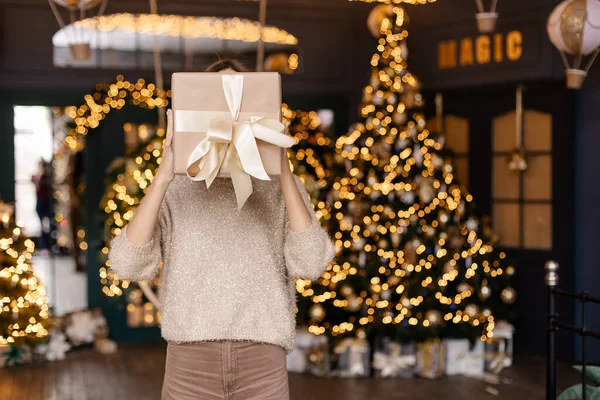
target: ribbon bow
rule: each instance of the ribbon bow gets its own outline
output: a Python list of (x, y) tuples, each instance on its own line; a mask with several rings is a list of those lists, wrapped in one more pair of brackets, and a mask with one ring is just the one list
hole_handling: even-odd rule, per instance
[[(231, 75), (223, 74), (222, 79), (223, 89), (231, 116), (218, 117), (210, 120), (206, 138), (199, 143), (189, 156), (186, 171), (187, 176), (194, 181), (205, 181), (208, 189), (224, 165), (228, 168), (235, 190), (238, 207), (239, 211), (253, 191), (250, 175), (262, 180), (270, 180), (260, 156), (256, 138), (283, 148), (288, 148), (295, 144), (295, 140), (284, 134), (285, 126), (276, 119), (263, 117), (251, 117), (239, 122), (243, 91), (243, 75), (239, 74)], [(196, 164), (198, 169), (197, 175), (191, 175), (190, 170)]]

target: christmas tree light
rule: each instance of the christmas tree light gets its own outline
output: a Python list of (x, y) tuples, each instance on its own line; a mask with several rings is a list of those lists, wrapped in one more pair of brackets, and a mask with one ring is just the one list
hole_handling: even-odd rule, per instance
[(25, 345), (32, 346), (40, 343), (48, 334), (48, 330), (51, 324), (45, 287), (39, 280), (31, 264), (32, 255), (35, 246), (33, 241), (23, 235), (21, 222), (15, 223), (12, 217), (14, 207), (0, 201), (0, 344), (8, 344), (16, 348)]

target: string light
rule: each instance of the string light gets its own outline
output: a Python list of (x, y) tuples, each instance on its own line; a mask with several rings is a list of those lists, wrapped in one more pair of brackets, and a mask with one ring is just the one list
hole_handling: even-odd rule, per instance
[(121, 13), (84, 19), (74, 23), (76, 28), (83, 28), (93, 31), (109, 32), (116, 30), (139, 34), (169, 36), (180, 36), (186, 38), (214, 38), (224, 40), (237, 40), (247, 42), (256, 42), (260, 40), (262, 31), (263, 42), (284, 45), (297, 45), (298, 39), (284, 30), (271, 26), (261, 27), (259, 22), (236, 18), (200, 17), (174, 15), (140, 14)]

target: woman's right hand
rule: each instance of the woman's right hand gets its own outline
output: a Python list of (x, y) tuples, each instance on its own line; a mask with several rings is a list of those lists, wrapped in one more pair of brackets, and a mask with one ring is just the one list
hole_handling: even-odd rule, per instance
[(166, 137), (162, 152), (161, 161), (158, 171), (154, 179), (167, 185), (171, 183), (175, 177), (174, 168), (174, 160), (172, 147), (173, 129), (172, 110), (168, 109), (167, 112), (167, 120)]

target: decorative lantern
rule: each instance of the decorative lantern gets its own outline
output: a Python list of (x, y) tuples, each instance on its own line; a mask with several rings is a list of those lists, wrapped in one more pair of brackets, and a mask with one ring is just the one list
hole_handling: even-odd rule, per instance
[[(549, 16), (547, 27), (549, 38), (559, 51), (566, 69), (567, 81), (567, 87), (571, 89), (580, 89), (590, 68), (600, 51), (600, 0), (565, 0), (556, 7)], [(581, 69), (583, 57), (592, 54), (585, 68)], [(574, 55), (574, 61), (572, 65), (568, 61), (566, 54)]]
[(490, 10), (486, 12), (484, 7), (483, 0), (476, 0), (478, 12), (475, 16), (477, 23), (478, 30), (482, 33), (486, 33), (493, 32), (496, 27), (499, 14), (496, 12), (497, 0), (492, 0), (492, 2)]
[(107, 0), (48, 0), (55, 17), (61, 28), (65, 30), (65, 24), (63, 19), (56, 6), (57, 4), (68, 10), (71, 24), (71, 29), (69, 41), (69, 49), (71, 56), (74, 60), (82, 61), (89, 60), (91, 56), (90, 38), (77, 32), (74, 23), (85, 18), (87, 11), (101, 4), (98, 12), (98, 16), (102, 15), (106, 7)]

